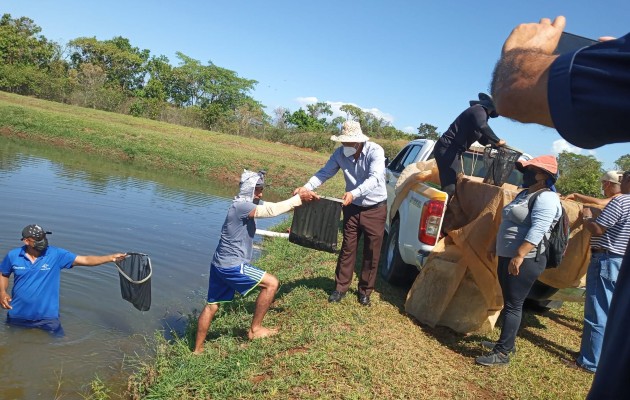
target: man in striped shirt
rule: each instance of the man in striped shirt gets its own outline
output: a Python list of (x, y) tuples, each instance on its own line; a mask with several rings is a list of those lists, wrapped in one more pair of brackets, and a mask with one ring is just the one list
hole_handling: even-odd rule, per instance
[(591, 261), (587, 270), (586, 293), (584, 312), (584, 325), (580, 353), (576, 361), (577, 366), (594, 373), (597, 367), (601, 352), (607, 317), (622, 261), (630, 236), (630, 180), (630, 171), (624, 173), (621, 182), (621, 195), (613, 197), (602, 211), (596, 208), (585, 207), (583, 211), (585, 228), (593, 235), (591, 239)]

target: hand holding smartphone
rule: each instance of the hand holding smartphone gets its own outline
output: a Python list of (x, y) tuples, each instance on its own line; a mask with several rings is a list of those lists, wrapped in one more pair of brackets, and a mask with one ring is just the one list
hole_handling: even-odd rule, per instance
[(558, 45), (553, 54), (559, 55), (565, 53), (598, 43), (598, 40), (591, 39), (581, 36), (566, 32), (562, 32)]

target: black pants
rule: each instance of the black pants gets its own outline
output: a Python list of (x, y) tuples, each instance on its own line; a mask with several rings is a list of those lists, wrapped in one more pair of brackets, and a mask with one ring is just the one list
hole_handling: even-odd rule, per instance
[(533, 258), (525, 258), (520, 267), (519, 274), (515, 276), (508, 273), (508, 266), (511, 260), (509, 257), (499, 257), (498, 264), (498, 278), (502, 290), (504, 305), (502, 312), (503, 324), (500, 337), (495, 347), (496, 350), (506, 354), (514, 348), (516, 336), (521, 323), (523, 304), (534, 283), (545, 269), (547, 259), (544, 254), (540, 254), (537, 261)]
[(455, 191), (457, 176), (461, 171), (461, 156), (457, 150), (455, 145), (445, 147), (438, 141), (434, 150), (434, 155), (438, 168), (441, 186), (441, 189), (447, 193), (451, 198)]

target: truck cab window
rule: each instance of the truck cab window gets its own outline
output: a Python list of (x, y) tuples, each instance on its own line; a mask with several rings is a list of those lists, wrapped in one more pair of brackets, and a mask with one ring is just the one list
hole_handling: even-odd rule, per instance
[(401, 173), (408, 165), (416, 161), (417, 156), (422, 148), (422, 146), (418, 145), (409, 145), (398, 154), (393, 161), (389, 164), (388, 169), (393, 172), (397, 173)]

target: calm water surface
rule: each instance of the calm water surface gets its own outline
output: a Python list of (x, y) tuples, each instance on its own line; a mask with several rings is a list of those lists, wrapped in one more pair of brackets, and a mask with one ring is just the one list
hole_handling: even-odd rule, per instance
[[(146, 171), (70, 151), (28, 146), (0, 138), (0, 256), (4, 257), (8, 250), (20, 246), (21, 228), (34, 222), (54, 233), (48, 237), (51, 244), (82, 255), (95, 255), (133, 251), (149, 254), (153, 266), (151, 311), (140, 312), (121, 298), (118, 274), (112, 263), (96, 267), (76, 267), (62, 272), (60, 308), (65, 337), (57, 339), (42, 331), (16, 328), (5, 324), (6, 310), (0, 309), (0, 368), (3, 378), (0, 399), (79, 398), (87, 392), (89, 383), (97, 376), (119, 392), (125, 387), (132, 356), (147, 354), (146, 338), (158, 330), (168, 337), (174, 332), (182, 333), (189, 314), (203, 306), (207, 288), (208, 265), (217, 243), (226, 210), (238, 187), (223, 187), (158, 171)], [(280, 222), (279, 218), (259, 220), (258, 227), (264, 229)]]

